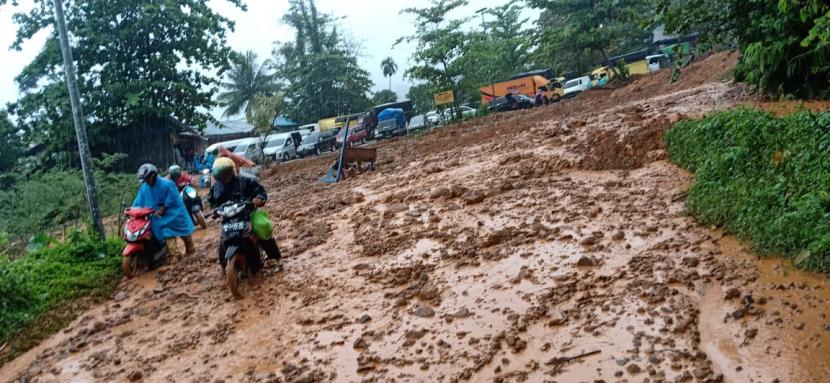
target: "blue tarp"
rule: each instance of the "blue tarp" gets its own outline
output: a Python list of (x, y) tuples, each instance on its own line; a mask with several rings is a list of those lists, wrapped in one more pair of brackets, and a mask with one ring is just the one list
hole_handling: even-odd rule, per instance
[(397, 122), (398, 127), (402, 127), (406, 125), (403, 109), (397, 108), (389, 108), (385, 109), (378, 114), (378, 122), (386, 120), (395, 119)]

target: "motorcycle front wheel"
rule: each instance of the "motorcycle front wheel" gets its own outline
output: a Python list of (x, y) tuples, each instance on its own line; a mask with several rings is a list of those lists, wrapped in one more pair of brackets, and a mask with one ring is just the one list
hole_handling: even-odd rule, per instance
[(195, 213), (196, 220), (200, 228), (205, 229), (207, 229), (207, 226), (206, 221), (204, 215), (202, 211), (199, 211)]
[(134, 277), (138, 275), (147, 267), (145, 259), (142, 254), (135, 254), (128, 256), (122, 256), (122, 270), (125, 278), (129, 279)]
[(228, 261), (226, 272), (226, 277), (229, 289), (234, 297), (238, 299), (242, 298), (247, 290), (247, 285), (248, 267), (246, 263), (244, 254), (238, 253)]

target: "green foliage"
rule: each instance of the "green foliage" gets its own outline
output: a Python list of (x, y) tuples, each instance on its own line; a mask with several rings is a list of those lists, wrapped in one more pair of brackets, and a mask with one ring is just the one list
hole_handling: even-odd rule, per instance
[(100, 243), (92, 233), (73, 232), (66, 242), (42, 248), (32, 253), (13, 260), (0, 254), (0, 343), (5, 342), (19, 330), (40, 315), (56, 307), (63, 301), (78, 297), (101, 288), (109, 281), (119, 277), (120, 271), (120, 255), (123, 244), (120, 240), (114, 238)]
[(11, 170), (17, 163), (19, 158), (22, 154), (22, 150), (23, 146), (20, 138), (17, 133), (17, 129), (9, 120), (5, 111), (0, 111), (0, 148), (3, 148), (0, 151), (0, 173)]
[(267, 71), (272, 64), (270, 60), (265, 60), (262, 64), (257, 63), (257, 56), (254, 52), (249, 50), (245, 54), (235, 53), (231, 56), (232, 67), (226, 74), (226, 81), (221, 84), (224, 91), (217, 96), (220, 105), (225, 108), (223, 114), (225, 118), (244, 112), (249, 121), (253, 110), (257, 108), (256, 100), (258, 95), (269, 96), (279, 91), (279, 86), (276, 82), (275, 75)]
[[(0, 205), (5, 206), (0, 211), (0, 231), (8, 233), (12, 238), (27, 239), (31, 236), (54, 229), (61, 224), (73, 223), (87, 218), (88, 212), (82, 174), (74, 171), (40, 173), (27, 179), (20, 180), (8, 189), (0, 190)], [(105, 216), (120, 212), (122, 204), (130, 204), (138, 188), (138, 183), (133, 175), (114, 174), (97, 172), (96, 177), (102, 212)]]
[(725, 1), (705, 0), (657, 0), (658, 22), (665, 22), (667, 32), (687, 33), (694, 31), (701, 31), (701, 40), (706, 46), (723, 47), (736, 47), (744, 54), (735, 70), (735, 79), (756, 85), (766, 92), (782, 96), (791, 94), (802, 97), (825, 97), (829, 95), (827, 83), (830, 79), (830, 7), (826, 1), (812, 0), (729, 0)]
[(384, 77), (389, 77), (389, 90), (391, 90), (391, 83), (392, 77), (396, 73), (398, 69), (397, 65), (391, 57), (388, 57), (381, 62), (381, 66)]
[(434, 109), (434, 96), (435, 92), (433, 86), (428, 83), (422, 83), (410, 87), (407, 94), (407, 98), (412, 102), (416, 114), (424, 114)]
[(630, 78), (630, 70), (628, 66), (628, 65), (624, 59), (620, 59), (622, 60), (618, 60), (616, 64), (615, 71), (618, 77), (623, 80), (626, 80)]
[(609, 56), (631, 52), (648, 47), (652, 38), (651, 28), (643, 27), (651, 18), (653, 8), (651, 0), (601, 0), (595, 1), (573, 0), (528, 0), (530, 6), (544, 10), (539, 20), (535, 40), (538, 45), (534, 59), (541, 65), (552, 67), (560, 73), (585, 73), (600, 63), (607, 61)]
[(397, 102), (398, 100), (398, 95), (394, 91), (388, 90), (380, 90), (373, 95), (372, 100), (372, 104), (377, 105), (386, 103)]
[(285, 81), (286, 114), (292, 119), (303, 122), (315, 121), (326, 118), (368, 110), (371, 105), (367, 95), (372, 85), (368, 72), (360, 67), (357, 62), (359, 47), (342, 37), (335, 26), (335, 21), (332, 17), (318, 13), (314, 0), (289, 0), (289, 11), (283, 18), (284, 23), (295, 30), (295, 41), (279, 45), (274, 52), (277, 72), (277, 77)]
[(774, 253), (796, 258), (800, 266), (830, 273), (830, 174), (827, 170), (830, 157), (830, 113), (812, 114), (805, 110), (779, 119), (767, 113), (747, 108), (741, 108), (713, 114), (701, 120), (679, 122), (667, 134), (665, 140), (672, 161), (696, 173), (696, 179), (689, 193), (688, 209), (704, 223), (724, 227), (742, 237), (750, 240), (761, 253)]
[[(83, 98), (92, 149), (105, 144), (116, 133), (146, 119), (173, 117), (187, 125), (202, 125), (209, 117), (207, 111), (214, 106), (213, 96), (219, 80), (210, 74), (213, 70), (221, 73), (227, 67), (230, 51), (226, 46), (226, 34), (234, 25), (229, 19), (216, 13), (207, 2), (198, 0), (156, 0), (151, 2), (127, 0), (64, 0), (64, 4), (81, 94)], [(16, 78), (22, 96), (11, 108), (28, 142), (46, 144), (47, 157), (54, 155), (54, 162), (66, 166), (76, 144), (68, 98), (63, 76), (62, 59), (57, 36), (53, 29), (53, 2), (49, 0), (34, 0), (34, 6), (26, 13), (18, 13), (13, 17), (18, 28), (13, 48), (17, 49), (41, 31), (48, 31), (47, 40), (40, 52)], [(232, 4), (244, 9), (241, 0), (227, 0)]]
[(415, 16), (415, 34), (401, 38), (397, 42), (416, 42), (416, 47), (411, 59), (416, 64), (406, 70), (405, 75), (413, 79), (425, 81), (440, 89), (450, 89), (458, 93), (458, 82), (465, 74), (467, 67), (462, 59), (468, 42), (468, 37), (462, 27), (468, 19), (450, 19), (448, 14), (461, 7), (467, 5), (467, 0), (433, 0), (430, 7), (422, 8), (406, 8), (401, 13)]

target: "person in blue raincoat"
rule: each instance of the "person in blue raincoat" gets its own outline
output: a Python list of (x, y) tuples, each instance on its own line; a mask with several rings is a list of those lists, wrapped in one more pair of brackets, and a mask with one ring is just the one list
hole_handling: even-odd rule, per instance
[(155, 238), (165, 242), (169, 255), (175, 257), (180, 255), (176, 243), (176, 238), (181, 237), (185, 245), (187, 255), (194, 255), (195, 247), (191, 235), (194, 230), (194, 226), (185, 207), (174, 181), (158, 176), (158, 169), (153, 164), (143, 164), (138, 171), (138, 177), (142, 182), (137, 195), (133, 202), (132, 207), (152, 208), (156, 211), (155, 216), (152, 220), (152, 230)]

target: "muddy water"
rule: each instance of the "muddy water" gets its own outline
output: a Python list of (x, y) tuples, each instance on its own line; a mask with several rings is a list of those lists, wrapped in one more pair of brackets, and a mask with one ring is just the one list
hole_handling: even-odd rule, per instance
[[(466, 125), (438, 130), (418, 139), (390, 140), (379, 146), (379, 169), (330, 186), (318, 183), (323, 161), (299, 161), (276, 171), (265, 187), (278, 191), (270, 212), (277, 225), (276, 236), (285, 256), (282, 273), (271, 267), (242, 300), (231, 299), (215, 261), (216, 223), (196, 237), (200, 254), (123, 283), (116, 298), (90, 312), (30, 352), (0, 369), (0, 380), (56, 381), (397, 382), (541, 382), (644, 381), (815, 382), (828, 375), (828, 285), (826, 280), (792, 270), (785, 262), (755, 259), (734, 240), (700, 225), (684, 213), (683, 197), (693, 177), (662, 160), (660, 135), (677, 114), (696, 115), (739, 101), (729, 85), (712, 83), (650, 98), (594, 101), (589, 108), (568, 102), (522, 114), (500, 114)], [(492, 151), (496, 144), (517, 149)]]

